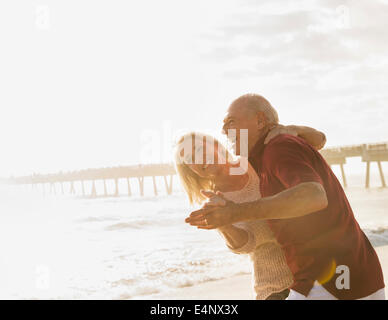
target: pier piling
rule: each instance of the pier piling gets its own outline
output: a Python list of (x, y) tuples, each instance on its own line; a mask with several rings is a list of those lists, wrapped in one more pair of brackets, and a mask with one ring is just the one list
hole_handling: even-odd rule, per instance
[(93, 179), (92, 186), (91, 197), (96, 197), (97, 195), (95, 183), (95, 182)]
[(128, 196), (130, 197), (132, 195), (130, 183), (130, 180), (127, 176), (127, 180), (128, 192)]
[(108, 196), (107, 188), (106, 181), (107, 180), (103, 179), (104, 193), (105, 198), (107, 196)]
[(138, 177), (139, 187), (140, 195), (143, 196), (144, 196), (144, 177)]
[(155, 176), (152, 176), (153, 184), (154, 191), (154, 195), (157, 196), (158, 194), (157, 189)]
[(380, 161), (377, 162), (378, 165), (380, 177), (383, 189), (384, 188), (386, 187), (386, 184), (383, 171), (382, 166)]
[(115, 191), (114, 196), (117, 196), (115, 197), (119, 196), (119, 189), (118, 178), (117, 178), (113, 181), (115, 181)]

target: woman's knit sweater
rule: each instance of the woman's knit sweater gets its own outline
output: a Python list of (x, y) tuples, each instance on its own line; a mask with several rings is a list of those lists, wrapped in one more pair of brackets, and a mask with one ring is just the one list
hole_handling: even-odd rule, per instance
[[(237, 223), (233, 226), (246, 230), (248, 234), (248, 240), (246, 244), (239, 248), (235, 248), (227, 247), (233, 252), (239, 254), (249, 254), (253, 264), (253, 285), (256, 295), (256, 299), (260, 300), (264, 300), (273, 293), (281, 292), (292, 285), (293, 281), (293, 276), (288, 266), (283, 252), (276, 240), (266, 221), (258, 220)], [(249, 165), (248, 170), (249, 180), (243, 189), (236, 191), (223, 193), (225, 198), (236, 203), (250, 202), (255, 201), (261, 198), (259, 178), (254, 169)]]

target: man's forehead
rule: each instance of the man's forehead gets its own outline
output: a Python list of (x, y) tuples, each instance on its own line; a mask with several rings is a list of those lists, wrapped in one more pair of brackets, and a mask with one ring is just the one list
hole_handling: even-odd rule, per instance
[(246, 107), (240, 104), (241, 105), (236, 104), (232, 104), (228, 109), (223, 120), (226, 121), (232, 118), (240, 118), (246, 115)]

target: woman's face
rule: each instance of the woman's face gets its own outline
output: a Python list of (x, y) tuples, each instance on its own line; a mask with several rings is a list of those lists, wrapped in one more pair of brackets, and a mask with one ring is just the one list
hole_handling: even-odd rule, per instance
[(185, 152), (184, 148), (180, 153), (184, 163), (193, 171), (199, 176), (204, 178), (208, 178), (216, 176), (222, 173), (222, 166), (225, 166), (225, 162), (226, 155), (218, 155), (218, 143), (215, 141), (214, 143), (206, 141), (201, 143), (201, 140), (197, 138), (193, 141), (192, 146), (191, 152)]

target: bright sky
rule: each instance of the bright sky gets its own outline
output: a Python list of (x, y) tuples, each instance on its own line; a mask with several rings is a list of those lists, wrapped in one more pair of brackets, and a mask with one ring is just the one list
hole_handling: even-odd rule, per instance
[(1, 152), (0, 176), (19, 175), (138, 163), (167, 161), (171, 153), (172, 136), (185, 129), (219, 133), (221, 121), (230, 102), (241, 94), (253, 92), (265, 95), (278, 111), (282, 124), (299, 124), (312, 126), (325, 132), (330, 146), (388, 140), (388, 41), (388, 0), (331, 1), (247, 0), (194, 0), (190, 1), (174, 0), (121, 1), (71, 0), (64, 1), (2, 0), (0, 4), (0, 143)]

